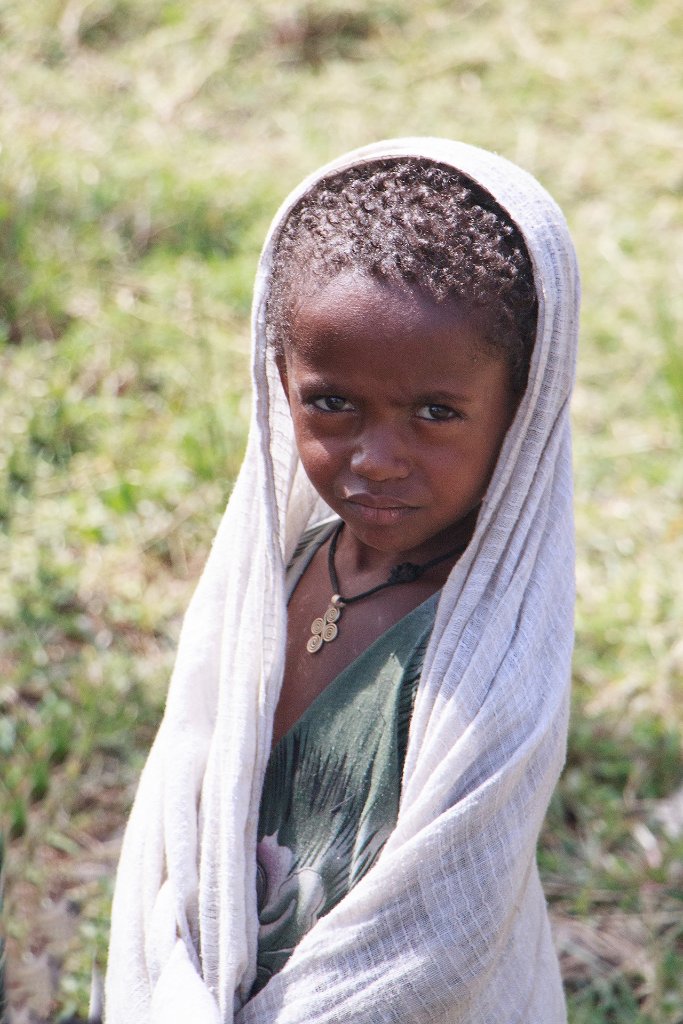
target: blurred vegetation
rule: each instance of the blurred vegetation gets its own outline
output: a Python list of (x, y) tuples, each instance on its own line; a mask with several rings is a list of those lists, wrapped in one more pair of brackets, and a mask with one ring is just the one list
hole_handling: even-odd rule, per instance
[(279, 1), (75, 0), (0, 0), (0, 372), (0, 751), (4, 764), (0, 795), (7, 837), (10, 970), (16, 1021), (86, 1011), (91, 959), (104, 960), (113, 858), (135, 779), (159, 717), (180, 619), (240, 462), (248, 412), (248, 307), (258, 247), (279, 200), (306, 172), (348, 148), (391, 135), (432, 134), (455, 137), (499, 151), (533, 171), (567, 212), (579, 251), (585, 294), (580, 375), (575, 404), (579, 600), (574, 714), (567, 771), (555, 798), (539, 854), (561, 951), (572, 1024), (681, 1024), (683, 1020), (683, 639), (683, 459), (682, 267), (682, 10), (675, 0), (572, 0), (559, 7), (548, 0), (479, 0)]

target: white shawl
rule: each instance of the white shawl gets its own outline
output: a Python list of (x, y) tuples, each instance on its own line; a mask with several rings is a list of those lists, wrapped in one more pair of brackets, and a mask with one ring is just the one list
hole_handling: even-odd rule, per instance
[[(317, 172), (288, 198), (273, 222), (257, 273), (253, 311), (253, 411), (246, 457), (204, 572), (185, 618), (164, 718), (143, 774), (125, 837), (115, 892), (106, 997), (106, 1024), (294, 1024), (331, 1022), (425, 1024), (561, 1024), (566, 1019), (560, 979), (535, 862), (536, 839), (565, 754), (573, 625), (573, 540), (569, 400), (574, 375), (579, 289), (574, 252), (561, 211), (533, 178), (502, 158), (463, 144), (436, 139), (397, 139), (357, 150)], [(442, 591), (412, 720), (398, 823), (375, 866), (336, 908), (314, 925), (279, 974), (244, 1006), (255, 972), (257, 933), (255, 848), (260, 796), (283, 669), (286, 633), (285, 566), (303, 529), (326, 511), (299, 466), (287, 404), (265, 343), (264, 316), (274, 238), (289, 209), (314, 180), (353, 163), (402, 155), (420, 155), (460, 169), (490, 192), (520, 227), (532, 257), (539, 304), (537, 338), (527, 390), (503, 446), (472, 540)]]

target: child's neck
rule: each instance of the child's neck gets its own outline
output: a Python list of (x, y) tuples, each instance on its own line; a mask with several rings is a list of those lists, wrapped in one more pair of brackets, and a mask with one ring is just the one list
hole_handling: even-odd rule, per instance
[(473, 534), (479, 509), (475, 508), (471, 513), (448, 530), (443, 532), (417, 548), (405, 550), (381, 550), (365, 544), (345, 525), (338, 538), (334, 561), (342, 592), (346, 582), (346, 590), (352, 593), (359, 589), (356, 582), (374, 578), (379, 583), (387, 578), (396, 565), (408, 562), (419, 567), (442, 555), (453, 554), (450, 562), (446, 558), (444, 567), (449, 571), (452, 563), (467, 545)]

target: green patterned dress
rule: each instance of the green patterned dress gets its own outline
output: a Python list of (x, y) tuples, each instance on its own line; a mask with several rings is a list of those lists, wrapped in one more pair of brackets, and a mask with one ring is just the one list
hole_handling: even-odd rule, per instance
[[(257, 891), (259, 922), (257, 978), (251, 995), (259, 991), (286, 962), (299, 941), (318, 919), (331, 910), (369, 870), (396, 824), (409, 725), (426, 647), (431, 633), (438, 596), (434, 595), (389, 629), (332, 681), (274, 748), (267, 767), (260, 808), (257, 854)], [(291, 564), (295, 582), (314, 553), (330, 533), (329, 526), (306, 534)]]

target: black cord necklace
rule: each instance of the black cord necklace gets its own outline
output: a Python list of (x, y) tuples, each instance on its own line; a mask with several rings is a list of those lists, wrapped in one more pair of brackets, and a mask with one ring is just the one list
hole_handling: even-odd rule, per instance
[(336, 528), (330, 541), (328, 552), (328, 571), (333, 592), (329, 606), (323, 616), (315, 618), (311, 625), (311, 636), (307, 643), (307, 651), (312, 654), (319, 651), (325, 642), (329, 643), (335, 640), (338, 634), (338, 624), (343, 608), (368, 597), (384, 589), (400, 584), (412, 582), (420, 578), (427, 570), (448, 559), (463, 552), (465, 544), (453, 549), (425, 563), (417, 564), (406, 562), (393, 566), (387, 580), (359, 594), (345, 598), (339, 593), (340, 587), (335, 565), (335, 558), (338, 539), (344, 525), (343, 520)]

